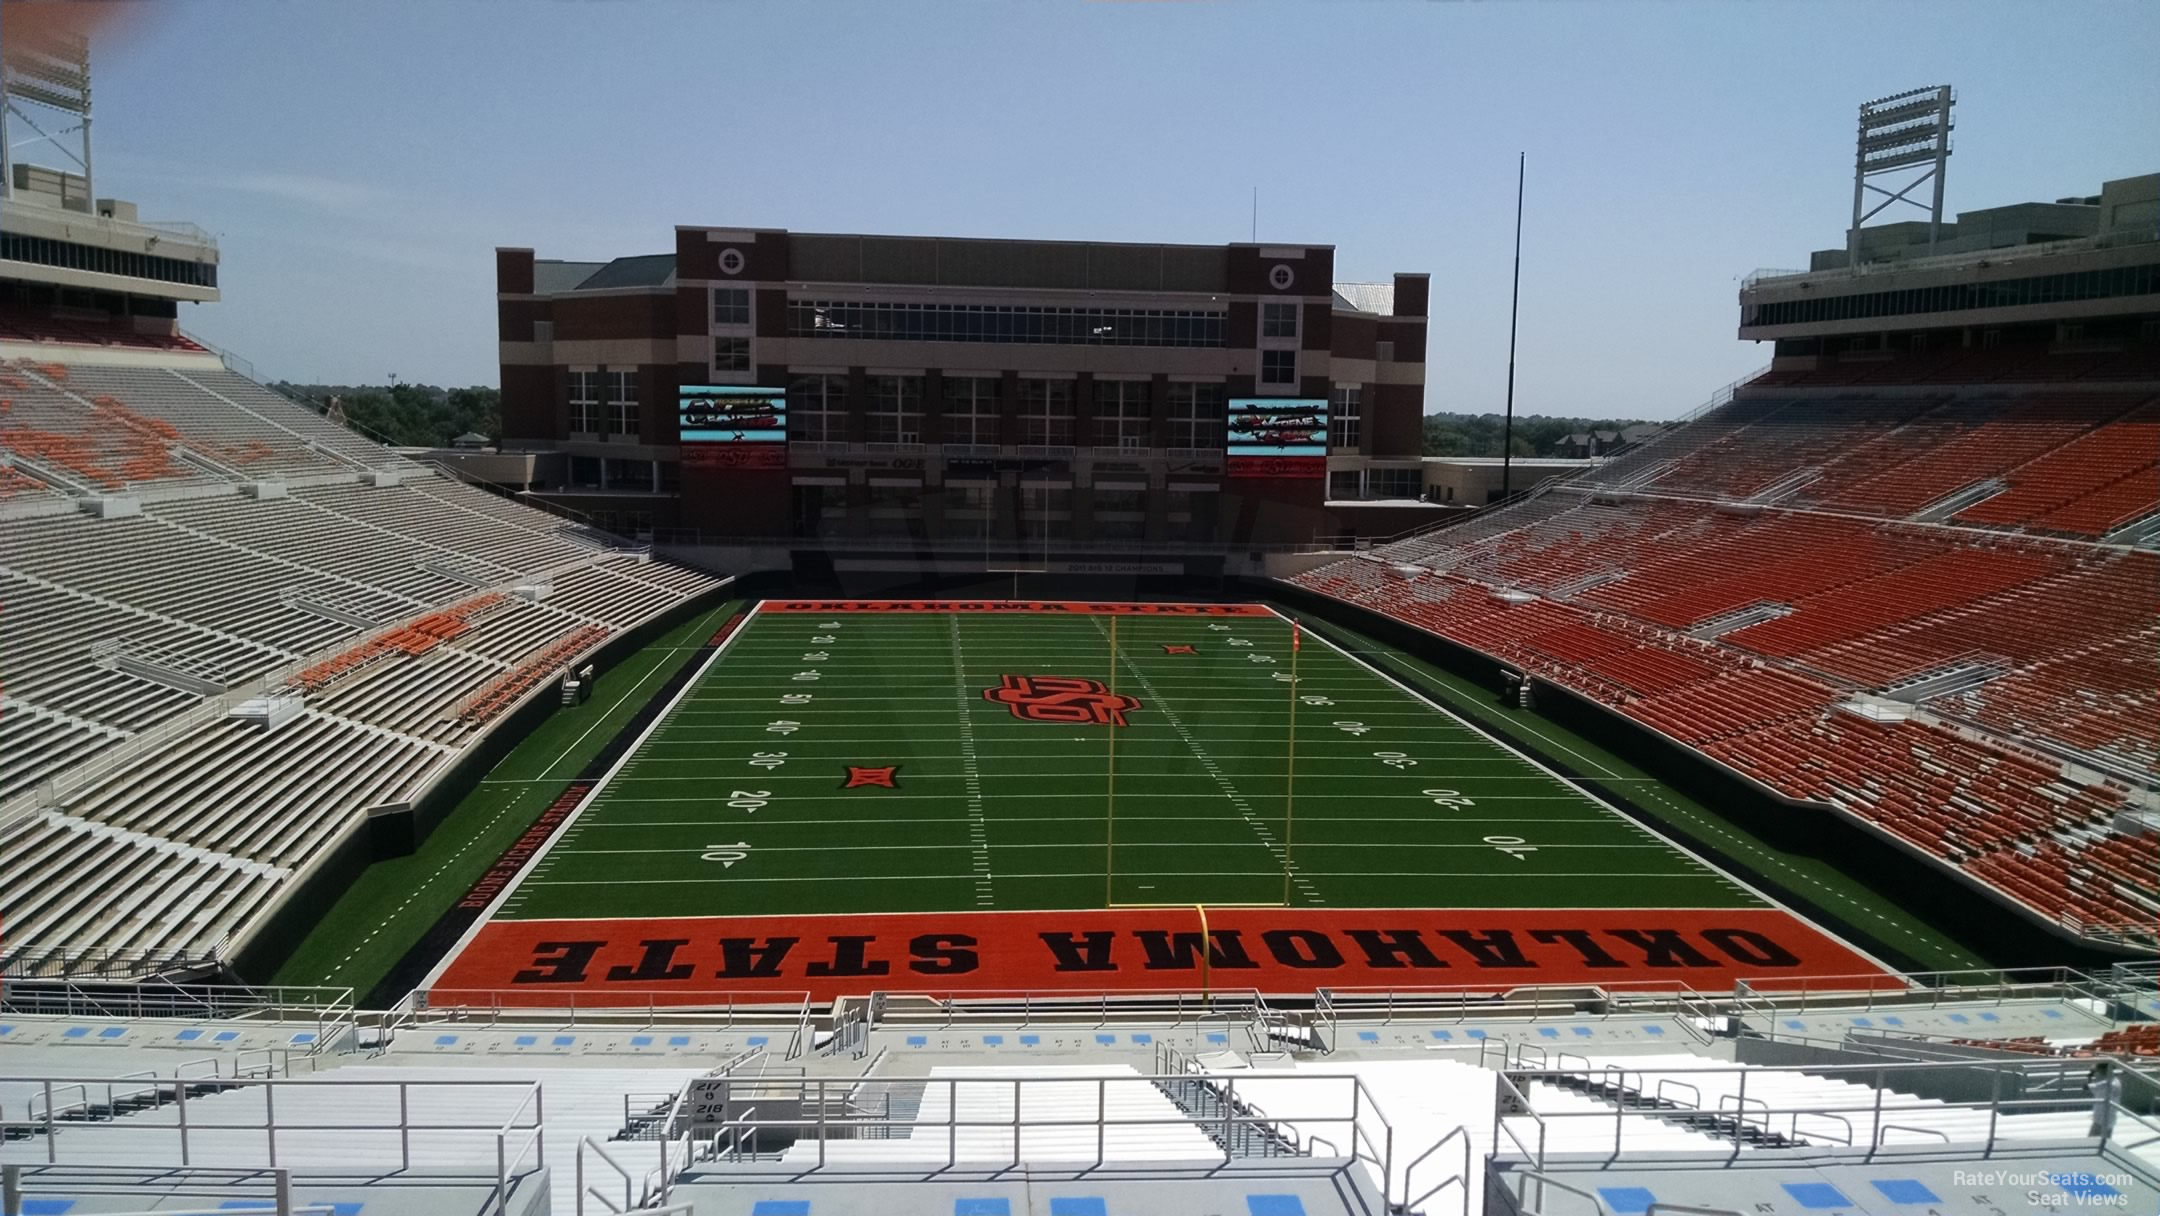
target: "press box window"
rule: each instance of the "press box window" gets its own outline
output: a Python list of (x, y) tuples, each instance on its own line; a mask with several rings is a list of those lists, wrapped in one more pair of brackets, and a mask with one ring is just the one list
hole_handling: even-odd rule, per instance
[(750, 291), (746, 288), (714, 288), (713, 293), (713, 324), (717, 326), (748, 326), (751, 322), (751, 312)]
[(1361, 443), (1361, 387), (1337, 385), (1333, 391), (1328, 422), (1331, 447), (1340, 450), (1356, 450)]
[(608, 371), (604, 373), (607, 393), (609, 429), (613, 434), (634, 435), (639, 432), (639, 406), (636, 371)]
[(569, 372), (569, 430), (576, 434), (595, 434), (599, 431), (600, 375), (597, 371)]
[(1297, 338), (1299, 307), (1296, 303), (1263, 303), (1262, 308), (1262, 321), (1261, 336), (1265, 338)]
[(1293, 350), (1268, 350), (1261, 352), (1260, 382), (1269, 385), (1294, 385), (1297, 381), (1297, 352)]
[(717, 373), (748, 373), (751, 368), (750, 340), (746, 338), (721, 337), (715, 339), (714, 368)]

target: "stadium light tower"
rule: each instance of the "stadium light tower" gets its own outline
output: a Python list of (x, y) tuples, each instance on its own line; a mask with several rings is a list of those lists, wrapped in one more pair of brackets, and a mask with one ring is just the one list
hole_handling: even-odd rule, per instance
[[(91, 212), (96, 197), (92, 172), (91, 133), (91, 85), (88, 38), (81, 33), (57, 27), (28, 28), (22, 24), (11, 28), (0, 52), (0, 198), (14, 198), (14, 164), (21, 146), (45, 142), (73, 161), (83, 180), (82, 211)], [(29, 138), (17, 140), (17, 130), (27, 131)], [(70, 146), (79, 143), (79, 152)]]
[[(1860, 106), (1854, 186), (1853, 218), (1848, 235), (1848, 265), (1857, 267), (1860, 257), (1862, 223), (1899, 201), (1931, 211), (1929, 250), (1933, 252), (1942, 221), (1946, 166), (1951, 151), (1952, 109), (1955, 100), (1953, 87), (1945, 85), (1912, 90), (1872, 100)], [(1915, 175), (1894, 191), (1868, 180), (1879, 175), (1917, 171)], [(1909, 196), (1914, 189), (1932, 181), (1932, 205)], [(1869, 191), (1885, 197), (1871, 208), (1867, 207)]]

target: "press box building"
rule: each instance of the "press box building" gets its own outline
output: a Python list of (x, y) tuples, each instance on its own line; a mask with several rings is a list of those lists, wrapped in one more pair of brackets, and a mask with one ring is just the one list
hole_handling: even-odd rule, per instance
[(618, 529), (684, 541), (917, 541), (935, 547), (1197, 548), (1306, 541), (1347, 526), (1328, 502), (1418, 495), (1429, 278), (1398, 273), (1389, 284), (1336, 284), (1332, 246), (1127, 244), (798, 233), (784, 230), (678, 227), (674, 253), (592, 262), (548, 261), (521, 247), (496, 251), (505, 451), (531, 458), (528, 486)]

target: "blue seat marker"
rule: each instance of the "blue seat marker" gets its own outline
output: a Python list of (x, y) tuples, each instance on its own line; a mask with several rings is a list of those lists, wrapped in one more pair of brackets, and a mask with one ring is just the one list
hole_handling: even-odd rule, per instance
[(1606, 1205), (1615, 1213), (1624, 1216), (1645, 1212), (1656, 1199), (1653, 1192), (1643, 1187), (1622, 1186), (1596, 1188)]
[(954, 1200), (953, 1209), (953, 1216), (1011, 1216), (1010, 1200), (1002, 1197), (990, 1197), (988, 1198), (959, 1198)]
[(1881, 1193), (1885, 1199), (1894, 1204), (1934, 1204), (1942, 1202), (1939, 1196), (1923, 1183), (1915, 1179), (1873, 1179), (1871, 1185)]
[(1851, 1201), (1833, 1185), (1826, 1183), (1782, 1183), (1782, 1189), (1804, 1208), (1815, 1209), (1848, 1208), (1852, 1206)]
[(759, 1200), (752, 1205), (751, 1216), (810, 1216), (811, 1212), (810, 1200)]
[(1105, 1200), (1101, 1197), (1086, 1196), (1082, 1197), (1052, 1197), (1049, 1202), (1049, 1216), (1107, 1216), (1107, 1208)]
[(1248, 1216), (1305, 1216), (1305, 1210), (1299, 1197), (1287, 1194), (1256, 1194), (1247, 1196)]

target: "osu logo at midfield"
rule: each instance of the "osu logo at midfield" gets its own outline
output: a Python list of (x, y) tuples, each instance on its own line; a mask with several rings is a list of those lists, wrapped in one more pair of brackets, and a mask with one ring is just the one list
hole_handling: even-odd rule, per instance
[(1008, 706), (1013, 716), (1024, 720), (1065, 724), (1103, 724), (1126, 725), (1125, 712), (1142, 708), (1137, 698), (1111, 692), (1101, 681), (1075, 677), (1003, 675), (999, 686), (983, 690), (984, 699)]

